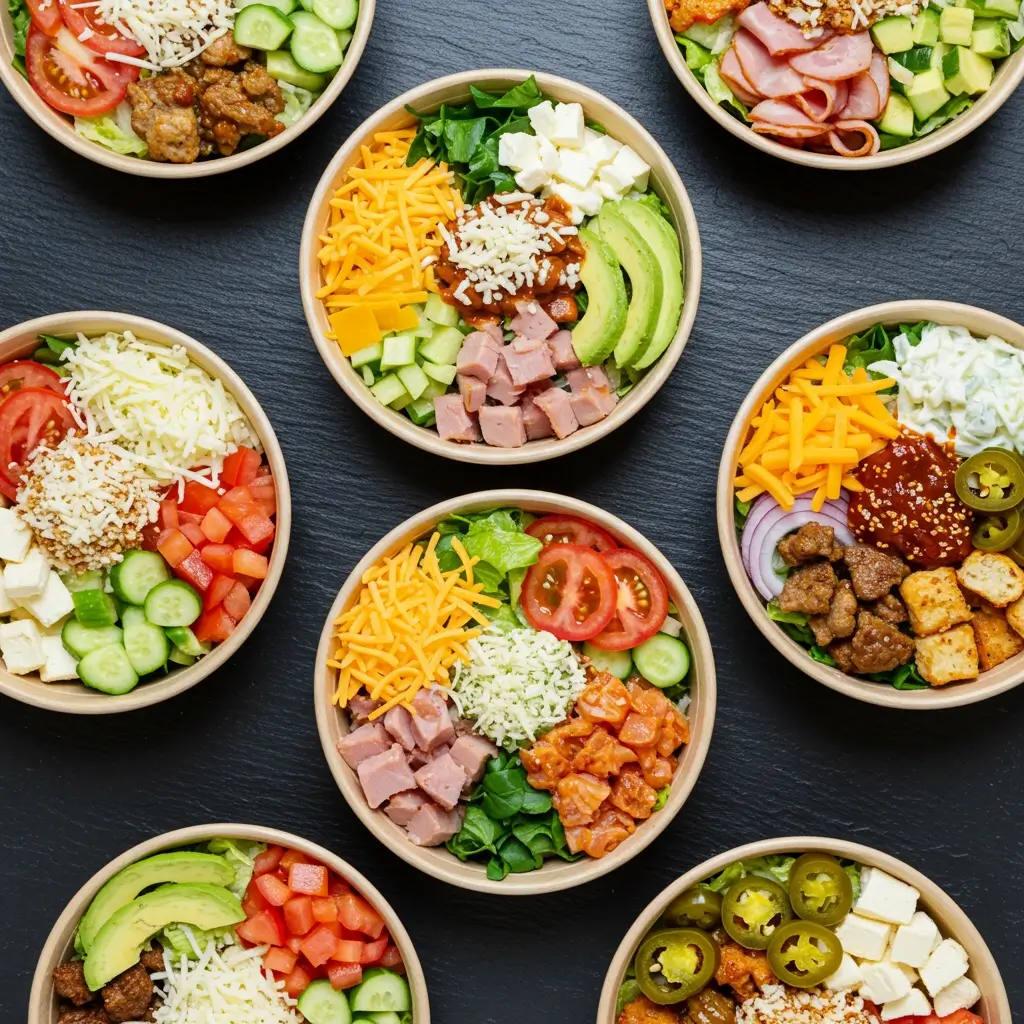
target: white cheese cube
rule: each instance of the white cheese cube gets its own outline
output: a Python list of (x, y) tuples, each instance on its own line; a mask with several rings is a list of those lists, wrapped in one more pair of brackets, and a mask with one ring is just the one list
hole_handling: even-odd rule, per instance
[(528, 109), (527, 115), (536, 135), (550, 139), (555, 127), (555, 112), (553, 104), (548, 99)]
[(567, 149), (560, 149), (558, 155), (558, 164), (553, 173), (553, 178), (567, 183), (581, 189), (586, 189), (592, 181), (596, 168), (584, 152)]
[(539, 164), (539, 141), (537, 137), (526, 133), (508, 133), (499, 137), (498, 156), (499, 162), (515, 171), (519, 171), (533, 164)]
[(582, 190), (577, 204), (580, 210), (587, 216), (596, 216), (599, 212), (604, 202), (604, 198), (591, 188)]
[(939, 943), (920, 970), (921, 980), (932, 997), (964, 975), (968, 968), (968, 956), (963, 947), (953, 939), (945, 939)]
[(606, 184), (620, 196), (624, 195), (632, 189), (633, 181), (631, 177), (615, 166), (614, 162), (600, 167), (598, 173), (598, 180)]
[(895, 962), (909, 965), (915, 968), (922, 967), (930, 954), (940, 940), (938, 929), (933, 920), (924, 911), (918, 911), (914, 915), (910, 923), (902, 925), (897, 929), (889, 956)]
[(17, 607), (13, 599), (7, 593), (2, 580), (2, 574), (0, 574), (0, 615), (5, 615), (14, 612)]
[(550, 175), (538, 164), (520, 171), (514, 176), (518, 187), (527, 192), (535, 192), (550, 182)]
[(14, 674), (23, 675), (39, 670), (44, 665), (45, 659), (41, 645), (41, 637), (37, 625), (32, 620), (19, 620), (0, 624), (0, 652), (4, 660), (7, 670)]
[(900, 970), (910, 983), (912, 985), (916, 984), (920, 979), (916, 970), (911, 966), (894, 962), (895, 966)]
[(43, 635), (41, 639), (41, 646), (44, 659), (44, 663), (40, 670), (40, 679), (44, 682), (51, 682), (60, 680), (77, 679), (77, 661), (66, 649), (59, 635)]
[(549, 174), (553, 173), (557, 167), (559, 162), (559, 149), (547, 138), (538, 136), (538, 156), (541, 167)]
[(555, 182), (545, 189), (545, 193), (556, 195), (560, 198), (570, 207), (572, 223), (579, 224), (584, 218), (585, 214), (580, 204), (584, 196), (583, 191), (571, 185), (560, 182)]
[(602, 181), (598, 180), (590, 184), (589, 189), (604, 200), (612, 202), (618, 201), (623, 197), (609, 185)]
[(853, 909), (858, 915), (896, 924), (905, 925), (912, 921), (920, 894), (916, 889), (877, 868), (865, 867), (861, 873), (861, 893)]
[(881, 961), (884, 957), (893, 930), (891, 925), (861, 917), (854, 913), (849, 913), (835, 930), (836, 934), (846, 952), (855, 957), (871, 961)]
[(582, 106), (578, 103), (559, 103), (554, 108), (554, 121), (552, 131), (545, 133), (550, 140), (559, 147), (580, 148), (584, 140), (584, 115)]
[(934, 997), (934, 1012), (940, 1019), (959, 1010), (969, 1010), (980, 998), (981, 994), (977, 985), (970, 978), (962, 977), (941, 990)]
[(42, 593), (46, 585), (50, 570), (46, 556), (37, 548), (32, 548), (21, 563), (8, 562), (3, 571), (3, 583), (9, 597), (17, 601), (23, 598), (36, 596)]
[(618, 152), (622, 148), (622, 144), (608, 136), (597, 132), (585, 127), (583, 150), (597, 166), (612, 162)]
[(32, 531), (20, 518), (12, 508), (0, 508), (0, 559), (7, 561), (20, 562), (24, 560), (32, 541)]
[(899, 968), (890, 961), (882, 961), (878, 963), (867, 962), (861, 965), (865, 985), (870, 988), (873, 995), (872, 1001), (883, 1004), (904, 997), (910, 990), (911, 984)]
[(17, 599), (20, 606), (28, 610), (44, 626), (51, 626), (74, 610), (74, 604), (72, 596), (56, 572), (50, 571), (42, 593), (38, 596)]
[(909, 1016), (929, 1016), (932, 1012), (932, 1008), (926, 995), (919, 988), (912, 988), (906, 995), (899, 999), (889, 1002), (881, 1007), (881, 1020), (887, 1021)]
[(861, 984), (858, 989), (858, 992), (862, 999), (877, 1004), (875, 997), (869, 986), (865, 984)]
[(825, 987), (834, 991), (857, 988), (862, 982), (863, 976), (861, 968), (849, 953), (844, 952), (841, 964), (837, 971), (823, 982)]
[(625, 176), (629, 178), (632, 186), (640, 192), (646, 191), (650, 169), (649, 165), (639, 157), (631, 147), (625, 145), (620, 148), (611, 164)]

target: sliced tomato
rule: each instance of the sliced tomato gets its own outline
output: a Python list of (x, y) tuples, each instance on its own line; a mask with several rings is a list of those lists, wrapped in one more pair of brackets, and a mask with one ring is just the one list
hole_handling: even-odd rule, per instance
[(56, 0), (27, 0), (32, 22), (47, 35), (54, 36), (63, 23), (60, 5)]
[(253, 917), (270, 906), (270, 905), (256, 886), (256, 880), (255, 878), (250, 881), (244, 897), (242, 901), (242, 905), (247, 917)]
[(231, 487), (249, 484), (256, 476), (262, 462), (262, 458), (258, 452), (245, 446), (241, 446), (225, 458), (221, 475), (222, 484)]
[(542, 550), (536, 563), (527, 571), (522, 590), (522, 604), (525, 617), (534, 628), (547, 631), (560, 639), (574, 642), (587, 640), (599, 633), (608, 625), (616, 609), (617, 589), (615, 576), (604, 556), (591, 548), (574, 544), (552, 543)]
[(274, 524), (246, 486), (236, 486), (227, 492), (217, 503), (220, 510), (238, 529), (249, 543), (255, 545), (274, 537)]
[(231, 523), (218, 508), (214, 507), (208, 511), (201, 521), (200, 528), (205, 537), (211, 542), (217, 544), (222, 544), (232, 529)]
[[(233, 557), (234, 549), (228, 544), (207, 544), (202, 550), (203, 560), (216, 572), (224, 576), (233, 578)], [(217, 603), (223, 599), (223, 595), (218, 599)], [(224, 595), (229, 591), (225, 590)]]
[(192, 544), (178, 528), (165, 528), (158, 539), (156, 547), (159, 552), (172, 568), (176, 567), (192, 554), (194, 549)]
[(10, 393), (0, 404), (0, 491), (11, 500), (15, 500), (21, 476), (21, 469), (37, 446), (44, 441), (50, 445), (56, 445), (76, 422), (65, 398), (48, 388), (23, 387)]
[(668, 592), (660, 572), (647, 558), (635, 550), (619, 548), (606, 553), (604, 557), (615, 577), (617, 588), (616, 609), (610, 621), (603, 631), (589, 640), (593, 646), (606, 650), (625, 650), (637, 646), (658, 632), (665, 620), (668, 610)]
[(553, 543), (582, 545), (603, 552), (613, 549), (618, 546), (612, 535), (602, 528), (582, 518), (567, 514), (547, 515), (536, 520), (526, 529), (526, 533), (540, 540), (545, 546)]
[(49, 367), (31, 360), (15, 360), (0, 366), (0, 398), (5, 397), (10, 393), (23, 387), (48, 388), (62, 395), (65, 395), (65, 382), (56, 372)]
[(146, 50), (134, 39), (127, 37), (99, 16), (97, 7), (81, 6), (73, 0), (59, 0), (60, 11), (64, 22), (74, 35), (90, 49), (99, 54), (116, 53), (137, 57), (142, 56)]
[(208, 487), (195, 481), (189, 481), (184, 486), (182, 499), (179, 505), (179, 511), (203, 516), (219, 502), (220, 496), (215, 488)]
[(282, 871), (286, 872), (290, 870), (291, 866), (297, 863), (311, 863), (307, 856), (296, 849), (287, 849), (282, 856), (279, 866)]
[(225, 611), (237, 622), (241, 620), (248, 611), (251, 605), (251, 598), (246, 588), (241, 583), (236, 581), (231, 590), (223, 599), (222, 603)]
[(53, 38), (32, 24), (29, 30), (26, 45), (26, 73), (35, 91), (54, 109), (73, 116), (95, 116), (111, 111), (126, 97), (127, 83), (110, 63), (82, 44), (66, 26), (62, 25)]

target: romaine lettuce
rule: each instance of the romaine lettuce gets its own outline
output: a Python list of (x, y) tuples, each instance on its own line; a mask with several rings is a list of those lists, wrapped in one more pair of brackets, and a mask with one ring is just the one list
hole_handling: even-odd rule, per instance
[(704, 84), (710, 96), (717, 103), (727, 105), (739, 114), (744, 121), (749, 121), (747, 107), (735, 96), (720, 74), (717, 61), (706, 65), (703, 70), (703, 78)]
[(277, 114), (275, 119), (286, 126), (292, 126), (305, 114), (320, 94), (292, 85), (282, 81), (278, 81), (285, 103), (285, 108), (281, 113)]
[(700, 884), (713, 891), (721, 893), (729, 889), (737, 880), (748, 875), (754, 875), (770, 879), (784, 886), (788, 883), (789, 873), (797, 857), (787, 854), (773, 854), (742, 861), (735, 862), (716, 875)]
[(210, 841), (207, 845), (208, 852), (223, 856), (235, 870), (235, 880), (227, 888), (240, 899), (243, 897), (253, 874), (255, 857), (265, 851), (267, 846), (263, 843), (223, 838), (218, 838)]
[(125, 101), (120, 104), (111, 112), (100, 116), (83, 118), (76, 117), (74, 123), (77, 134), (119, 154), (146, 157), (148, 153), (148, 147), (145, 141), (135, 134), (131, 126), (131, 106)]

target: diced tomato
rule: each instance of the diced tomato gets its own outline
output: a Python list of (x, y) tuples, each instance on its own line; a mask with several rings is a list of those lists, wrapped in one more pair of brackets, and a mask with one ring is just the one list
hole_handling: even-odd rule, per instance
[(269, 550), (273, 542), (273, 534), (258, 543), (252, 543), (234, 526), (224, 542), (234, 548), (242, 548), (254, 551), (257, 553), (264, 554)]
[(401, 953), (396, 945), (389, 945), (381, 957), (380, 962), (381, 966), (400, 973), (404, 973), (404, 964)]
[(175, 574), (201, 592), (208, 590), (214, 578), (214, 571), (203, 559), (199, 551), (194, 549), (189, 555), (174, 566)]
[(247, 591), (251, 594), (258, 590), (262, 581), (254, 577), (252, 577), (242, 574), (236, 574), (235, 579), (244, 586), (246, 587)]
[(221, 642), (227, 639), (235, 629), (236, 623), (224, 609), (221, 604), (209, 610), (204, 612), (193, 626), (193, 631), (200, 642)]
[(334, 900), (329, 897), (314, 897), (312, 900), (312, 909), (313, 915), (317, 922), (336, 922), (338, 919), (338, 913), (337, 906)]
[(301, 946), (301, 950), (313, 966), (318, 967), (327, 962), (334, 955), (338, 941), (339, 941), (330, 929), (321, 924), (306, 936)]
[[(278, 946), (285, 945), (286, 933), (282, 916), (279, 910), (274, 907), (269, 907), (251, 918), (236, 926), (236, 934), (241, 938), (256, 945), (264, 944)], [(271, 876), (260, 876), (266, 878)]]
[(215, 572), (227, 577), (233, 577), (233, 558), (234, 548), (227, 544), (211, 544), (206, 545), (202, 550), (202, 558)]
[(260, 454), (245, 446), (240, 446), (236, 451), (225, 458), (221, 474), (221, 482), (228, 486), (246, 485), (255, 478), (262, 461)]
[(209, 543), (209, 539), (203, 531), (200, 526), (190, 522), (182, 522), (179, 526), (180, 531), (187, 537), (194, 547), (200, 548)]
[(364, 949), (366, 944), (359, 940), (348, 938), (342, 938), (337, 941), (337, 945), (332, 958), (335, 960), (350, 963), (362, 963)]
[(287, 975), (293, 970), (298, 959), (298, 954), (286, 948), (278, 947), (273, 947), (264, 955), (263, 962), (266, 969)]
[(328, 869), (322, 865), (299, 863), (291, 866), (289, 872), (289, 887), (295, 892), (318, 896), (328, 896)]
[(219, 500), (218, 507), (250, 543), (256, 544), (274, 535), (274, 524), (247, 487), (234, 487)]
[(201, 523), (201, 529), (206, 538), (211, 542), (217, 544), (222, 544), (232, 528), (232, 524), (218, 508), (214, 507), (207, 512)]
[(292, 892), (283, 882), (271, 873), (265, 873), (256, 877), (256, 887), (270, 905), (277, 907), (284, 906), (292, 897)]
[(378, 962), (388, 946), (389, 938), (386, 934), (374, 942), (364, 944), (364, 947), (360, 962), (365, 965), (374, 964)]
[(368, 936), (373, 939), (379, 938), (384, 929), (384, 921), (368, 903), (355, 893), (348, 894), (337, 897), (339, 913), (339, 919), (345, 928)]
[(147, 523), (143, 528), (141, 532), (141, 546), (143, 550), (152, 551), (156, 551), (159, 538), (162, 531), (158, 522)]
[(984, 1018), (965, 1009), (961, 1009), (942, 1017), (933, 1014), (918, 1016), (907, 1016), (894, 1019), (888, 1024), (985, 1024)]
[[(230, 577), (216, 573), (210, 587), (203, 596), (204, 610), (209, 610), (221, 604), (223, 600), (235, 586), (236, 581)], [(279, 853), (277, 861), (281, 859)]]
[(209, 509), (217, 505), (220, 499), (216, 489), (208, 487), (194, 481), (185, 483), (183, 497), (178, 507), (180, 512), (187, 512), (205, 516)]
[(179, 524), (184, 523), (192, 523), (196, 525), (201, 525), (204, 515), (182, 511), (179, 505), (178, 512), (178, 516)]
[(255, 877), (248, 885), (242, 905), (247, 917), (252, 917), (271, 906), (256, 886)]
[(290, 898), (284, 905), (284, 913), (286, 926), (291, 934), (304, 936), (312, 930), (317, 923), (313, 915), (310, 897), (302, 894)]
[(285, 980), (284, 989), (288, 996), (292, 998), (297, 998), (309, 985), (313, 979), (309, 973), (298, 963)]
[(347, 894), (351, 892), (351, 886), (341, 878), (332, 873), (329, 875), (328, 889), (329, 895), (333, 897)]
[(249, 489), (254, 498), (268, 515), (272, 517), (276, 514), (276, 487), (273, 476), (268, 475), (264, 476), (258, 476), (248, 484)]
[[(284, 848), (278, 845), (273, 845), (268, 847), (265, 851), (257, 855), (254, 861), (254, 873), (257, 877), (262, 874), (270, 872), (276, 869), (284, 852)], [(216, 585), (216, 578), (211, 588)]]
[(236, 582), (232, 589), (224, 599), (223, 604), (225, 610), (236, 622), (241, 620), (249, 609), (251, 601), (248, 591), (242, 583)]
[(176, 501), (172, 498), (165, 498), (160, 503), (159, 521), (162, 529), (168, 530), (179, 527), (178, 509)]
[(234, 552), (232, 558), (232, 565), (235, 573), (249, 576), (259, 579), (265, 578), (268, 571), (268, 560), (265, 555), (261, 555), (244, 548), (237, 548)]
[(301, 945), (304, 940), (304, 936), (289, 935), (286, 940), (285, 946), (298, 955), (301, 950)]
[(304, 854), (297, 850), (293, 849), (287, 849), (283, 855), (279, 864), (279, 868), (287, 873), (295, 863), (311, 863), (310, 859)]
[(193, 553), (193, 545), (177, 527), (165, 529), (160, 535), (157, 541), (157, 549), (172, 568), (176, 568)]
[(362, 966), (357, 963), (330, 963), (327, 968), (327, 975), (333, 988), (338, 991), (350, 988), (361, 983), (363, 971)]

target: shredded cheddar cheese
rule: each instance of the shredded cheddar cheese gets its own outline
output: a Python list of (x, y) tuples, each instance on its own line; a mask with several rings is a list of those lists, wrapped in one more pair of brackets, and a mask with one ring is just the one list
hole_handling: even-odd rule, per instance
[(448, 684), (451, 669), (459, 662), (469, 663), (468, 642), (478, 637), (490, 622), (479, 608), (497, 608), (501, 601), (482, 594), (483, 584), (474, 582), (472, 569), (479, 559), (469, 556), (457, 538), (452, 538), (452, 547), (462, 563), (456, 569), (441, 571), (435, 551), (441, 535), (434, 533), (428, 544), (407, 544), (396, 556), (385, 558), (363, 575), (357, 602), (335, 621), (338, 648), (327, 664), (339, 673), (334, 703), (343, 707), (361, 691), (384, 703), (369, 715), (375, 719), (397, 704), (408, 705), (420, 688)]
[(767, 491), (787, 510), (793, 506), (796, 495), (813, 491), (812, 508), (819, 511), (826, 499), (838, 499), (843, 487), (853, 491), (863, 489), (849, 472), (864, 458), (878, 451), (899, 435), (898, 422), (877, 394), (895, 384), (891, 378), (872, 380), (864, 368), (857, 368), (850, 378), (844, 371), (846, 347), (832, 344), (823, 363), (817, 356), (791, 372), (788, 380), (777, 388), (751, 422), (748, 439), (739, 456), (739, 472), (734, 482), (739, 500), (748, 501)]

